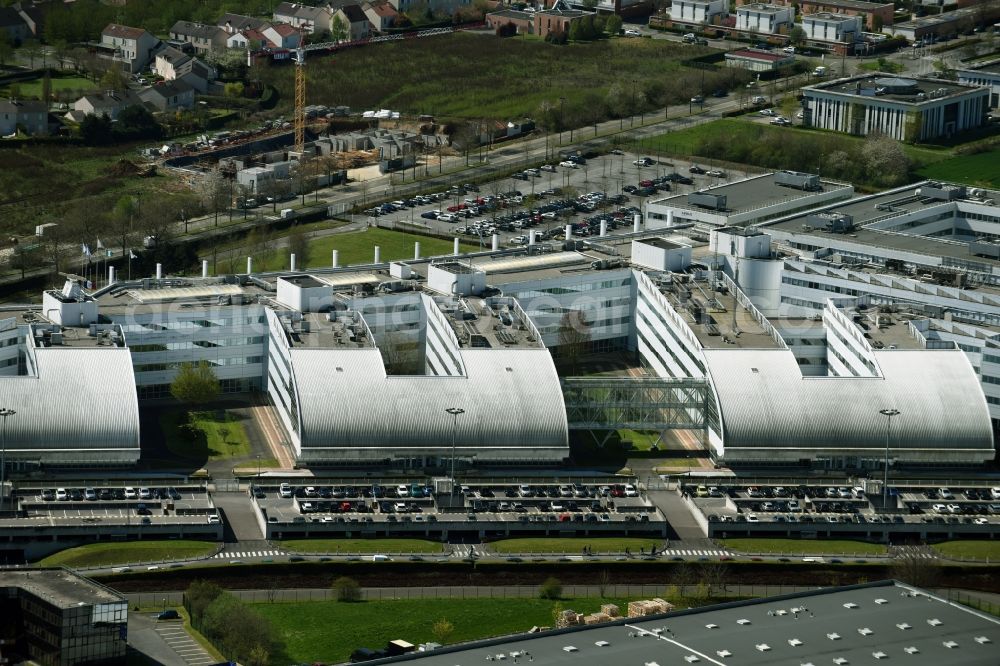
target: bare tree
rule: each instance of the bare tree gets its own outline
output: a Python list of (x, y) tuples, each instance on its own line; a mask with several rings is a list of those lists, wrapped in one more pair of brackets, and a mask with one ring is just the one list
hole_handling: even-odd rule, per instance
[(892, 578), (896, 579), (914, 586), (925, 588), (935, 587), (938, 583), (941, 575), (941, 567), (935, 559), (906, 554), (895, 559), (890, 570)]
[(591, 338), (590, 324), (585, 313), (581, 310), (571, 310), (564, 313), (560, 320), (558, 338), (559, 355), (566, 360), (571, 374), (575, 374), (578, 370), (580, 358), (587, 352)]

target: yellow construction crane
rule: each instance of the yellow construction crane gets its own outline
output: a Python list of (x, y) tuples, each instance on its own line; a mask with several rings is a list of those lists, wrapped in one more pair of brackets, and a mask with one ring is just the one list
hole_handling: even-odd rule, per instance
[(305, 31), (301, 31), (300, 36), (300, 43), (296, 53), (295, 76), (295, 87), (294, 130), (294, 145), (295, 151), (301, 154), (304, 150), (305, 130), (305, 96), (306, 92), (305, 63), (306, 54), (305, 49)]

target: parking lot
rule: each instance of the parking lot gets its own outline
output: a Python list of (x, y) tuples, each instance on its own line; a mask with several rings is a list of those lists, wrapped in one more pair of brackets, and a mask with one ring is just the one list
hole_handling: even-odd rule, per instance
[(251, 492), (269, 536), (279, 532), (287, 538), (289, 531), (306, 530), (312, 533), (333, 532), (358, 532), (445, 534), (457, 531), (490, 532), (499, 530), (503, 533), (596, 530), (625, 532), (641, 530), (662, 531), (666, 518), (631, 484), (596, 485), (580, 484), (521, 484), (469, 485), (439, 495), (432, 487), (414, 483), (378, 485), (312, 486), (283, 484), (276, 486), (255, 486)]
[(887, 506), (882, 507), (881, 486), (875, 486), (875, 497), (871, 499), (865, 487), (854, 485), (807, 485), (787, 486), (765, 485), (687, 485), (681, 491), (704, 516), (712, 536), (720, 533), (755, 534), (764, 532), (813, 533), (822, 530), (839, 535), (849, 532), (864, 536), (891, 531), (906, 534), (918, 533), (927, 536), (941, 532), (989, 535), (992, 528), (1000, 524), (1000, 488), (889, 487), (887, 494)]
[(574, 236), (598, 235), (602, 220), (606, 222), (609, 234), (619, 229), (632, 232), (633, 215), (640, 212), (645, 201), (673, 194), (691, 192), (744, 176), (685, 161), (615, 150), (605, 155), (552, 160), (538, 167), (530, 167), (492, 183), (456, 185), (448, 190), (392, 202), (365, 210), (371, 222), (388, 228), (414, 226), (442, 234), (470, 237), (488, 251), (491, 247), (493, 233), (498, 235), (501, 248), (527, 244), (529, 233), (534, 230), (537, 240), (563, 239), (566, 224), (572, 224)]

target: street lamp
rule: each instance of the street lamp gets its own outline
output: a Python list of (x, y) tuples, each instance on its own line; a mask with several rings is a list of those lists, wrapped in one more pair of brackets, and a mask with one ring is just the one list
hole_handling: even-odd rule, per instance
[(444, 410), (449, 414), (453, 416), (453, 433), (452, 440), (451, 463), (452, 495), (454, 497), (455, 485), (455, 474), (456, 446), (457, 430), (457, 420), (459, 415), (464, 413), (466, 410), (455, 407), (451, 407)]
[(0, 442), (2, 442), (2, 450), (0, 450), (0, 512), (1, 514), (5, 507), (4, 499), (6, 461), (6, 427), (7, 417), (15, 415), (16, 411), (9, 408), (0, 408), (0, 416), (3, 420), (2, 429), (0, 433)]
[(885, 447), (884, 474), (882, 494), (883, 510), (887, 505), (888, 477), (891, 422), (892, 417), (900, 414), (899, 410), (893, 408), (879, 409), (879, 413), (887, 417), (886, 442)]
[(257, 467), (257, 476), (259, 480), (261, 473), (260, 454), (256, 454), (255, 457), (256, 457)]
[(559, 135), (559, 145), (562, 146), (562, 135), (564, 123), (564, 107), (565, 97), (559, 97), (560, 105), (560, 119), (559, 124), (560, 128)]

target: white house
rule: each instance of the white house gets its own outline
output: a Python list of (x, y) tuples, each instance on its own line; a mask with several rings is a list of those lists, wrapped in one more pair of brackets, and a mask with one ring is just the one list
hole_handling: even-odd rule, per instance
[(670, 8), (670, 16), (673, 21), (710, 24), (715, 16), (725, 15), (728, 9), (728, 0), (672, 0)]
[(194, 104), (194, 88), (183, 81), (176, 80), (163, 83), (140, 90), (139, 95), (143, 102), (159, 111), (170, 111), (180, 109), (191, 109)]
[(302, 30), (309, 34), (328, 32), (331, 28), (334, 11), (325, 6), (317, 7), (287, 2), (282, 2), (275, 9), (273, 13), (273, 19), (275, 23), (285, 23)]
[(6, 136), (15, 133), (19, 127), (29, 134), (36, 135), (48, 135), (48, 112), (47, 105), (40, 101), (27, 101), (2, 99), (0, 103), (0, 136)]
[(813, 14), (802, 16), (802, 25), (808, 40), (832, 42), (854, 42), (862, 35), (864, 24), (863, 17), (827, 12)]
[(142, 28), (136, 28), (114, 24), (110, 24), (102, 31), (100, 45), (103, 50), (110, 53), (110, 57), (114, 60), (121, 63), (124, 70), (131, 73), (141, 72), (153, 59), (157, 50), (162, 46), (159, 39)]
[(751, 3), (737, 7), (737, 30), (747, 32), (755, 32), (765, 34), (778, 34), (783, 27), (790, 29), (794, 23), (794, 8), (790, 6), (783, 6), (761, 3)]
[(301, 31), (292, 26), (284, 23), (268, 25), (260, 31), (270, 44), (277, 48), (292, 49), (298, 48), (301, 40)]
[(196, 58), (171, 47), (167, 47), (157, 54), (155, 62), (155, 72), (166, 81), (183, 80), (201, 93), (207, 92), (208, 86), (216, 77), (216, 71)]
[(171, 39), (191, 43), (197, 52), (202, 53), (223, 48), (225, 44), (227, 34), (225, 30), (218, 26), (201, 24), (188, 21), (177, 21), (171, 28), (169, 32)]
[(124, 91), (109, 91), (102, 93), (93, 93), (85, 95), (73, 103), (72, 110), (78, 112), (74, 117), (96, 114), (106, 114), (110, 119), (115, 120), (123, 109), (128, 106), (141, 106), (143, 103), (136, 93), (131, 90)]
[(361, 39), (370, 35), (371, 31), (371, 25), (366, 14), (359, 5), (354, 4), (350, 4), (342, 7), (334, 13), (335, 21), (339, 20), (344, 25), (349, 28), (349, 34), (348, 38), (350, 41)]

